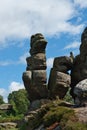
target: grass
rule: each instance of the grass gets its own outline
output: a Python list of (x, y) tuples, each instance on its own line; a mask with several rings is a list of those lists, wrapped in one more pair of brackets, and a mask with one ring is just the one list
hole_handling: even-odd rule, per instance
[(3, 117), (1, 115), (0, 119), (0, 123), (8, 122), (21, 121), (19, 120), (23, 119), (23, 115), (19, 115), (15, 116), (12, 115)]

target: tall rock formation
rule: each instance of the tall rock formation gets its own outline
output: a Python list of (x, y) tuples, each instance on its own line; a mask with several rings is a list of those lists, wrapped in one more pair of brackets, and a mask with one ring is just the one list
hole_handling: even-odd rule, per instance
[(72, 68), (73, 60), (71, 57), (63, 56), (61, 57), (56, 57), (54, 60), (53, 67), (50, 72), (50, 75), (48, 84), (48, 88), (50, 93), (50, 97), (55, 98), (56, 98), (57, 95), (60, 99), (64, 98), (64, 96), (65, 96), (67, 92), (69, 87), (70, 87), (71, 82), (71, 78), (69, 74), (68, 75), (68, 71)]
[(77, 84), (81, 81), (87, 78), (87, 27), (86, 27), (82, 34), (81, 38), (80, 53), (80, 54), (75, 57), (73, 67), (71, 71), (71, 94), (73, 97), (74, 99), (75, 95), (74, 92), (73, 94), (74, 88), (76, 85)]
[(48, 94), (47, 85), (46, 81), (47, 83), (46, 68), (47, 68), (46, 63), (46, 58), (45, 51), (47, 43), (47, 42), (44, 38), (42, 34), (38, 33), (39, 34), (32, 35), (31, 38), (30, 45), (31, 47), (30, 52), (31, 56), (26, 58), (27, 64), (26, 72), (24, 72), (22, 77), (24, 84), (29, 96), (29, 100), (32, 101), (39, 99), (46, 98), (47, 98)]

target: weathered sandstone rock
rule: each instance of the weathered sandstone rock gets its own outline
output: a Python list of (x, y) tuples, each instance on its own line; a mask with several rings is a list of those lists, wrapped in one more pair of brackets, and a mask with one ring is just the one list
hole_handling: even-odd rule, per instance
[(0, 123), (0, 130), (8, 130), (17, 128), (17, 123), (11, 122), (6, 122), (4, 123)]
[(28, 93), (29, 93), (29, 88), (31, 85), (32, 73), (31, 71), (27, 71), (23, 73), (22, 77), (24, 84), (25, 87)]
[(38, 85), (41, 84), (39, 85), (43, 84), (46, 84), (47, 80), (46, 75), (46, 70), (33, 70), (32, 73), (32, 84)]
[(82, 34), (81, 41), (80, 50), (80, 54), (75, 57), (72, 70), (71, 71), (71, 94), (73, 97), (74, 99), (75, 96), (73, 92), (75, 86), (81, 81), (87, 78), (87, 29), (86, 27)]
[(50, 91), (50, 93), (51, 97), (56, 98), (57, 95), (60, 99), (62, 98), (66, 95), (66, 91), (67, 93), (69, 86), (70, 88), (70, 82), (71, 84), (70, 80), (71, 82), (70, 75), (57, 71), (56, 71), (53, 69), (51, 69), (50, 76), (48, 84), (48, 88)]
[(75, 100), (75, 104), (79, 106), (80, 105), (87, 105), (87, 79), (80, 81), (74, 88)]
[(1, 104), (0, 106), (0, 110), (12, 110), (13, 108), (14, 107), (10, 104)]
[(44, 53), (39, 53), (30, 57), (28, 57), (26, 58), (27, 64), (27, 69), (32, 70), (45, 70), (47, 66), (46, 65), (46, 57)]
[(33, 55), (39, 53), (45, 53), (45, 49), (47, 44), (47, 42), (44, 38), (42, 34), (36, 34), (31, 37), (31, 41), (30, 46), (31, 44), (30, 54)]
[(26, 58), (27, 64), (27, 69), (26, 69), (27, 71), (23, 73), (23, 76), (22, 76), (25, 87), (28, 93), (29, 99), (31, 102), (35, 100), (46, 98), (48, 97), (48, 93), (47, 84), (46, 85), (47, 81), (46, 68), (47, 67), (46, 64), (46, 60), (45, 51), (47, 43), (47, 42), (44, 38), (42, 34), (38, 33), (39, 34), (36, 34), (32, 36), (31, 37), (31, 41), (30, 45), (31, 47), (30, 52), (31, 56)]
[(73, 62), (72, 58), (65, 56), (61, 56), (63, 57), (57, 57), (54, 59), (53, 68), (58, 71), (66, 73), (70, 70), (71, 70), (73, 63)]
[(29, 85), (28, 95), (29, 99), (31, 102), (36, 100), (39, 99), (44, 99), (48, 97), (48, 93), (47, 86), (46, 84), (38, 85), (32, 85), (32, 83), (30, 87)]

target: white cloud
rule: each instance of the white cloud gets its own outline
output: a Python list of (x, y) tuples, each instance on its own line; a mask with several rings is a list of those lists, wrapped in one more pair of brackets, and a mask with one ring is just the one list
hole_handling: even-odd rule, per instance
[(48, 58), (47, 61), (47, 66), (48, 68), (52, 68), (53, 64), (54, 58), (50, 57), (52, 58)]
[(7, 89), (1, 88), (0, 89), (0, 95), (2, 95), (4, 99), (5, 102), (7, 102), (7, 98), (9, 94), (10, 93), (14, 91), (18, 91), (19, 89), (23, 89), (24, 87), (24, 85), (22, 83), (18, 82), (12, 81), (8, 87)]
[(8, 92), (6, 89), (2, 88), (0, 88), (0, 95), (3, 96), (4, 101), (7, 102), (7, 98)]
[(74, 41), (73, 43), (69, 44), (63, 48), (66, 50), (67, 49), (75, 49), (79, 47), (80, 46), (80, 42), (78, 42)]
[(29, 55), (29, 53), (24, 53), (24, 55), (20, 56), (18, 63), (21, 64), (26, 64), (26, 59)]
[(83, 8), (87, 7), (87, 0), (82, 1), (84, 0), (74, 0), (75, 4), (80, 5), (81, 8)]
[(0, 95), (5, 96), (3, 95), (7, 93), (6, 92), (5, 89), (1, 88), (0, 89)]
[(77, 14), (77, 10), (74, 8), (74, 4), (71, 1), (71, 0), (49, 0), (32, 0), (34, 1), (28, 0), (0, 0), (0, 46), (6, 47), (9, 44), (5, 42), (7, 40), (5, 39), (14, 38), (14, 39), (16, 38), (20, 39), (27, 38), (31, 35), (35, 33), (40, 32), (44, 34), (45, 35), (50, 36), (57, 35), (62, 32), (67, 32), (72, 34), (76, 34), (80, 32), (83, 27), (83, 23), (82, 25), (74, 25), (67, 20), (69, 20)]
[(0, 66), (6, 66), (10, 64), (10, 62), (6, 61), (0, 61)]
[(18, 82), (13, 81), (10, 85), (9, 88), (9, 92), (18, 91), (19, 89), (23, 89), (24, 87), (24, 85)]

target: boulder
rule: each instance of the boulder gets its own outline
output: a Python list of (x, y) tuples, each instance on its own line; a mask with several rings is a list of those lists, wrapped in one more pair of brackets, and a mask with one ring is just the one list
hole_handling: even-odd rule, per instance
[(86, 27), (83, 32), (81, 36), (81, 42), (82, 44), (86, 44), (87, 42), (87, 27)]
[(45, 53), (45, 49), (47, 44), (47, 42), (44, 38), (42, 34), (38, 33), (39, 34), (36, 34), (32, 36), (31, 35), (31, 40), (30, 47), (31, 45), (30, 54), (33, 55), (39, 53)]
[(46, 83), (47, 81), (46, 70), (33, 70), (32, 73), (32, 83), (33, 85), (37, 85), (42, 84), (42, 85)]
[(35, 101), (33, 100), (47, 98), (48, 97), (48, 93), (46, 81), (47, 81), (46, 76), (46, 71), (44, 70), (34, 70), (31, 72), (32, 71), (27, 71), (23, 73), (22, 80), (23, 78), (24, 85), (28, 93), (28, 97), (30, 101)]
[(70, 75), (57, 71), (56, 71), (53, 69), (51, 69), (50, 76), (48, 84), (48, 88), (50, 92), (50, 96), (54, 98), (56, 98), (57, 95), (60, 99), (63, 98), (65, 97), (63, 96), (65, 96), (67, 92), (69, 87), (70, 87), (71, 79), (70, 80)]
[(73, 65), (73, 67), (71, 71), (71, 78), (72, 84), (71, 85), (72, 87), (76, 85), (77, 83), (86, 78), (87, 78), (87, 64), (85, 60), (81, 55), (77, 55), (75, 58)]
[(71, 70), (73, 63), (73, 62), (72, 58), (65, 56), (61, 56), (63, 57), (57, 57), (54, 59), (53, 68), (58, 71), (66, 73), (70, 70)]
[(28, 91), (28, 95), (30, 102), (41, 99), (46, 99), (48, 96), (48, 92), (47, 85), (45, 84), (41, 85), (32, 85), (30, 86)]
[(46, 57), (44, 53), (39, 53), (30, 57), (28, 57), (26, 58), (27, 64), (27, 68), (30, 70), (45, 70), (46, 68)]
[(31, 48), (33, 47), (33, 43), (34, 43), (39, 39), (44, 39), (44, 37), (41, 33), (37, 33), (37, 34), (31, 36), (30, 44)]
[(75, 100), (74, 100), (76, 105), (79, 105), (77, 106), (82, 105), (87, 105), (87, 79), (85, 79), (81, 81), (74, 87)]
[(80, 47), (80, 54), (85, 56), (86, 54), (87, 56), (87, 43), (83, 44), (81, 44)]
[(23, 73), (22, 78), (22, 79), (24, 83), (24, 85), (27, 91), (29, 92), (29, 88), (31, 84), (32, 74), (32, 72), (31, 71), (27, 71)]
[(8, 122), (4, 123), (0, 123), (0, 130), (4, 130), (5, 128), (5, 130), (16, 129), (17, 127), (17, 123), (11, 122)]
[(12, 110), (13, 108), (14, 107), (10, 104), (1, 104), (0, 106), (0, 110)]
[(39, 53), (45, 53), (45, 49), (47, 44), (46, 41), (42, 40), (39, 40), (36, 42), (34, 47), (30, 49), (30, 54), (33, 55)]

